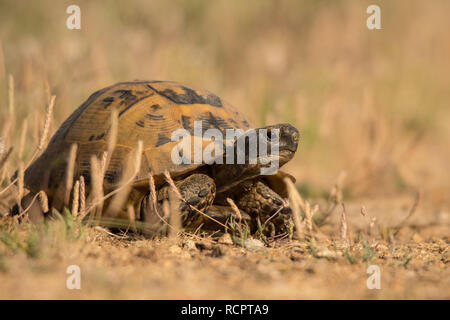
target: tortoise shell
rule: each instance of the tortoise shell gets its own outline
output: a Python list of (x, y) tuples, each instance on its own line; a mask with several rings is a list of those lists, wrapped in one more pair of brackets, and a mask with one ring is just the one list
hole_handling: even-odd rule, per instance
[[(225, 129), (241, 129), (245, 131), (250, 128), (249, 124), (234, 108), (217, 96), (207, 91), (194, 89), (179, 83), (162, 81), (135, 81), (118, 83), (93, 93), (61, 126), (54, 135), (43, 153), (25, 172), (25, 183), (30, 190), (36, 192), (43, 189), (51, 197), (59, 187), (64, 185), (64, 179), (69, 151), (73, 143), (78, 145), (75, 170), (75, 177), (83, 175), (88, 185), (90, 181), (90, 160), (93, 155), (100, 158), (107, 149), (111, 125), (111, 111), (115, 108), (118, 112), (118, 129), (117, 144), (105, 173), (104, 186), (105, 191), (114, 189), (120, 181), (128, 154), (136, 147), (138, 139), (143, 141), (143, 151), (140, 169), (135, 179), (134, 186), (147, 186), (149, 174), (160, 176), (167, 170), (175, 177), (194, 170), (202, 164), (175, 164), (171, 158), (171, 151), (179, 142), (171, 140), (172, 132), (178, 129), (187, 129), (192, 136), (194, 121), (202, 120), (203, 129), (216, 128), (224, 132)], [(203, 143), (211, 143), (210, 139)]]

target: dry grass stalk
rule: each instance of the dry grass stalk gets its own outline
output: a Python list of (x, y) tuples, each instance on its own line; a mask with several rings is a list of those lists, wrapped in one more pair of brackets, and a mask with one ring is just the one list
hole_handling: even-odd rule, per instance
[(227, 226), (217, 220), (213, 218), (191, 205), (189, 205), (190, 208), (198, 213), (202, 215), (208, 219), (209, 219), (220, 225), (226, 229), (228, 228)]
[(154, 178), (152, 174), (150, 174), (149, 177), (149, 181), (150, 199), (154, 210), (157, 211), (157, 197), (155, 183)]
[(141, 167), (142, 156), (143, 148), (143, 141), (141, 140), (139, 140), (137, 144), (137, 147), (135, 152), (135, 156), (134, 167), (135, 173), (133, 177), (134, 180), (134, 178), (138, 173)]
[(364, 218), (369, 220), (368, 224), (367, 233), (370, 236), (375, 225), (377, 219), (375, 218), (377, 217), (370, 217), (370, 216), (367, 212), (365, 205), (361, 206), (361, 211), (360, 209), (361, 214)]
[(182, 196), (171, 177), (169, 172), (165, 170), (164, 175), (166, 180), (169, 184), (170, 188), (169, 193), (169, 201), (168, 205), (166, 200), (163, 203), (164, 215), (169, 217), (169, 223), (171, 227), (169, 230), (169, 237), (173, 239), (176, 237), (181, 230), (182, 224), (181, 219), (181, 215), (179, 209), (179, 201), (185, 201)]
[(175, 239), (178, 235), (181, 230), (182, 232), (182, 220), (180, 211), (179, 206), (180, 208), (180, 199), (175, 191), (175, 190), (170, 189), (172, 190), (169, 190), (169, 200), (170, 220), (170, 225), (173, 227), (169, 229), (169, 238)]
[(22, 128), (21, 134), (19, 147), (18, 154), (18, 159), (23, 159), (24, 151), (26, 140), (28, 128), (28, 122), (26, 118), (23, 123)]
[(284, 181), (286, 184), (288, 189), (289, 201), (290, 204), (293, 212), (294, 222), (296, 229), (297, 238), (301, 240), (304, 236), (304, 229), (305, 223), (302, 219), (300, 211), (300, 206), (301, 206), (300, 202), (301, 200), (293, 182), (288, 178), (285, 178)]
[(10, 118), (14, 121), (15, 116), (15, 112), (14, 89), (14, 77), (10, 74), (9, 73), (8, 80), (8, 107)]
[(111, 118), (110, 131), (108, 137), (108, 144), (106, 153), (106, 157), (103, 164), (103, 173), (104, 175), (106, 171), (109, 166), (111, 159), (117, 143), (118, 127), (118, 113), (117, 109), (113, 109), (111, 113)]
[(49, 133), (51, 125), (53, 110), (55, 101), (55, 97), (53, 94), (50, 99), (47, 109), (45, 119), (43, 130), (39, 143), (38, 147), (38, 151), (42, 151), (45, 147), (47, 143)]
[(360, 211), (363, 217), (368, 217), (367, 210), (366, 212), (366, 208), (363, 204), (363, 206), (361, 206), (361, 210)]
[(3, 185), (3, 183), (5, 180), (7, 175), (7, 171), (2, 169), (0, 166), (0, 185)]
[[(365, 206), (363, 205), (362, 204), (360, 211), (361, 215), (366, 219), (369, 219), (370, 222), (370, 218), (368, 214)], [(370, 224), (368, 230), (368, 235), (370, 235)]]
[(232, 199), (231, 198), (227, 198), (227, 201), (230, 205), (232, 209), (236, 214), (237, 218), (238, 216), (239, 221), (242, 221), (242, 216), (239, 209)]
[(78, 179), (75, 183), (73, 190), (72, 208), (71, 212), (73, 217), (77, 217), (79, 212), (80, 194), (80, 182)]
[[(46, 191), (41, 190), (38, 194), (38, 199), (40, 206), (41, 209), (43, 213), (45, 213), (49, 212), (49, 205), (48, 198), (45, 192)], [(30, 206), (31, 208), (31, 205)]]
[(100, 166), (102, 174), (103, 178), (104, 176), (107, 168), (107, 164), (108, 152), (106, 151), (105, 150), (102, 154), (100, 162)]
[(277, 214), (278, 216), (279, 212), (286, 206), (280, 206), (278, 210), (267, 219), (266, 220), (262, 225), (263, 228), (268, 222), (270, 222)]
[(91, 165), (90, 170), (91, 168), (90, 178), (91, 176), (91, 186), (92, 186), (90, 198), (91, 198), (92, 207), (94, 210), (92, 216), (95, 218), (100, 218), (103, 207), (103, 181), (102, 176), (100, 170), (100, 166), (99, 161), (96, 156), (92, 156), (90, 161)]
[[(6, 174), (6, 170), (3, 170), (3, 168), (7, 161), (9, 157), (12, 154), (13, 148), (12, 146), (1, 158), (0, 156), (0, 166), (1, 182), (3, 181)], [(7, 192), (17, 181), (17, 178), (10, 183), (2, 190), (0, 192), (0, 196)]]
[[(309, 202), (304, 200), (300, 194), (295, 187), (291, 180), (289, 185), (292, 187), (288, 187), (289, 194), (293, 194), (294, 201), (304, 213), (304, 218), (306, 230), (309, 236), (313, 236), (312, 235), (313, 227), (312, 229), (313, 223), (312, 218), (314, 213), (311, 207)], [(316, 207), (316, 210), (318, 210), (318, 207)]]
[(314, 217), (314, 216), (318, 211), (319, 213), (320, 206), (319, 208), (319, 204), (315, 204), (313, 208), (312, 209), (311, 216)]
[[(185, 199), (182, 196), (171, 177), (169, 172), (165, 170), (164, 174), (165, 178), (172, 190), (178, 198), (179, 200), (184, 202), (187, 204)], [(226, 229), (227, 228), (224, 224), (213, 218), (204, 213), (193, 206), (188, 204), (189, 208), (193, 210), (207, 218), (211, 220), (220, 225)]]
[[(39, 193), (35, 194), (31, 201), (30, 202), (27, 208), (24, 209), (21, 214), (17, 216), (18, 219), (22, 218), (30, 210), (34, 204), (34, 203), (41, 195), (40, 191)], [(41, 204), (40, 206), (40, 210), (44, 213), (42, 210)], [(48, 201), (47, 203), (47, 210), (48, 208)], [(38, 199), (39, 203), (41, 202)]]
[(179, 199), (184, 201), (184, 200), (181, 194), (175, 184), (173, 180), (170, 175), (170, 173), (166, 170), (164, 173), (165, 178), (168, 183), (173, 191), (177, 195)]
[(32, 145), (38, 145), (40, 139), (39, 137), (39, 133), (41, 125), (40, 126), (41, 120), (41, 115), (40, 113), (35, 111), (33, 117), (33, 124), (32, 128), (33, 132), (32, 133), (33, 141)]
[(131, 190), (133, 182), (138, 172), (139, 172), (142, 155), (142, 151), (143, 147), (142, 141), (138, 141), (137, 147), (133, 154), (129, 156), (124, 167), (125, 169), (123, 173), (116, 193), (108, 208), (107, 212), (109, 217), (117, 217), (118, 214), (124, 206), (127, 200)]
[(17, 202), (19, 208), (19, 212), (21, 213), (23, 209), (22, 208), (21, 202), (24, 195), (24, 166), (23, 162), (20, 162), (19, 164), (18, 175), (18, 180), (17, 178), (18, 183)]
[[(11, 119), (8, 119), (3, 127), (1, 134), (0, 141), (0, 174), (2, 177), (5, 175), (5, 171), (3, 171), (3, 168), (13, 149), (12, 147), (8, 149), (7, 147), (8, 143), (8, 139), (10, 131), (11, 131), (12, 123)], [(3, 182), (3, 178), (2, 178), (0, 182)]]
[(404, 227), (405, 227), (406, 223), (411, 217), (415, 212), (419, 204), (422, 197), (422, 192), (420, 191), (419, 190), (416, 194), (416, 196), (413, 204), (409, 211), (408, 215), (405, 218), (405, 219), (396, 226), (395, 229), (396, 230), (393, 235), (396, 236), (400, 230)]
[(345, 171), (341, 171), (339, 174), (335, 184), (332, 189), (330, 193), (330, 200), (334, 202), (336, 204), (342, 203), (343, 199), (343, 193), (342, 191), (345, 179), (346, 179), (347, 174)]
[(343, 199), (343, 193), (342, 191), (344, 182), (347, 175), (346, 171), (341, 171), (337, 179), (335, 184), (332, 188), (330, 192), (328, 203), (329, 201), (329, 203), (328, 207), (324, 215), (323, 215), (321, 223), (324, 223), (332, 214), (335, 210), (338, 205), (338, 204), (342, 203)]
[(376, 217), (372, 217), (369, 224), (368, 234), (371, 235), (372, 233), (372, 231), (374, 227), (377, 220), (377, 218)]
[(0, 160), (6, 152), (6, 142), (4, 137), (2, 137), (4, 136), (0, 137)]
[(312, 235), (312, 214), (311, 207), (308, 201), (305, 201), (304, 214), (305, 212), (305, 224), (307, 232), (311, 235)]
[(7, 119), (6, 122), (7, 123), (3, 125), (3, 129), (2, 130), (1, 135), (5, 144), (5, 146), (8, 142), (8, 138), (10, 134), (13, 124), (11, 119)]
[[(13, 151), (13, 147), (10, 147), (8, 151), (7, 151), (2, 155), (0, 157), (0, 170), (2, 169), (12, 152)], [(16, 182), (12, 182), (13, 185)], [(1, 192), (0, 194), (1, 196)]]
[[(170, 220), (170, 209), (169, 200), (164, 200), (162, 206), (163, 213), (165, 217), (169, 217)], [(170, 226), (170, 229), (173, 229), (173, 225), (172, 227), (170, 223), (167, 224)]]
[(132, 186), (129, 182), (129, 179), (125, 176), (120, 184), (120, 188), (119, 186), (120, 191), (115, 194), (110, 203), (107, 210), (106, 210), (108, 217), (117, 217), (127, 201), (129, 195), (131, 190)]
[(129, 220), (131, 225), (131, 229), (135, 232), (137, 231), (136, 224), (136, 218), (135, 211), (133, 205), (129, 204), (127, 207), (127, 211), (128, 217)]
[[(137, 146), (137, 148), (134, 153), (134, 164), (133, 168), (134, 172), (127, 181), (121, 184), (121, 186), (107, 194), (103, 196), (95, 201), (91, 201), (90, 206), (86, 210), (87, 214), (92, 210), (99, 205), (104, 203), (108, 199), (121, 192), (123, 188), (127, 188), (129, 184), (133, 182), (140, 169), (143, 149), (143, 142), (139, 139)], [(102, 178), (97, 180), (103, 181), (103, 177), (101, 171), (97, 171)], [(100, 169), (99, 161), (97, 159), (98, 169)], [(130, 167), (129, 165), (124, 166), (126, 169)], [(127, 176), (126, 174), (122, 177)], [(129, 163), (129, 161), (126, 162)], [(92, 166), (91, 169), (92, 172)]]
[(348, 227), (347, 222), (347, 218), (345, 205), (342, 201), (341, 206), (342, 204), (342, 209), (340, 225), (340, 235), (341, 239), (347, 241), (347, 233)]
[(86, 213), (86, 192), (85, 181), (84, 176), (80, 176), (79, 183), (79, 201), (80, 199), (79, 206), (79, 211), (80, 219), (82, 219), (85, 217)]
[(108, 235), (109, 236), (119, 239), (122, 239), (122, 236), (115, 234), (109, 231), (107, 228), (99, 226), (94, 226), (93, 228), (94, 230)]
[(157, 202), (157, 197), (155, 184), (154, 179), (152, 174), (150, 174), (149, 177), (150, 201), (151, 202), (152, 210), (158, 217), (163, 223), (170, 226), (170, 225), (166, 220), (164, 217), (168, 217), (166, 216), (162, 217), (159, 212)]
[(69, 153), (67, 166), (65, 180), (65, 190), (64, 201), (64, 205), (67, 206), (69, 205), (70, 197), (72, 189), (74, 176), (75, 164), (77, 153), (78, 148), (77, 144), (72, 144), (71, 148)]

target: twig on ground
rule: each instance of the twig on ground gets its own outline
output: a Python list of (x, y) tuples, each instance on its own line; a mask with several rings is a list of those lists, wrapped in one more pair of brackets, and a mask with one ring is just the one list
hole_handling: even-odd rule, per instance
[(393, 235), (396, 236), (400, 230), (404, 227), (405, 227), (406, 223), (411, 217), (415, 212), (419, 204), (422, 197), (422, 191), (417, 191), (415, 199), (413, 204), (409, 211), (408, 215), (406, 216), (404, 220), (397, 225), (394, 229), (396, 230)]

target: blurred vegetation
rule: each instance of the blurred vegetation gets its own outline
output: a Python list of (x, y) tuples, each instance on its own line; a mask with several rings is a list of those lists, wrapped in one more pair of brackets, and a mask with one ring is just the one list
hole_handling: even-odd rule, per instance
[[(382, 29), (371, 31), (366, 28), (366, 7), (375, 1), (276, 1), (261, 0), (239, 1), (222, 0), (216, 1), (76, 1), (81, 8), (82, 30), (67, 30), (66, 25), (66, 8), (72, 1), (0, 1), (0, 136), (7, 136), (7, 145), (18, 145), (24, 120), (28, 123), (25, 159), (36, 142), (44, 120), (44, 110), (50, 94), (57, 95), (53, 130), (94, 91), (116, 82), (137, 79), (174, 80), (212, 91), (239, 108), (255, 126), (281, 122), (293, 123), (302, 133), (301, 147), (295, 159), (285, 168), (296, 176), (299, 186), (313, 195), (321, 195), (334, 184), (340, 172), (344, 171), (348, 174), (344, 184), (346, 193), (357, 196), (375, 194), (391, 195), (425, 187), (427, 197), (437, 203), (449, 202), (450, 120), (450, 61), (449, 20), (450, 2), (435, 0), (432, 5), (423, 1), (376, 1), (381, 6)], [(15, 113), (13, 126), (8, 137), (5, 132), (10, 116), (8, 112), (8, 76), (13, 76), (15, 99)], [(7, 176), (15, 171), (15, 161), (9, 161), (6, 168)]]

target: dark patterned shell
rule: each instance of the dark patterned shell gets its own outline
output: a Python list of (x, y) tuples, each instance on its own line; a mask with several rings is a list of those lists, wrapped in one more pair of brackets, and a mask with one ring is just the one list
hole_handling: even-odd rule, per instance
[(203, 129), (216, 128), (223, 132), (228, 128), (247, 130), (249, 126), (248, 122), (228, 104), (215, 95), (207, 91), (197, 90), (175, 82), (151, 81), (136, 81), (119, 83), (95, 92), (64, 122), (55, 134), (43, 154), (25, 171), (25, 183), (31, 191), (45, 190), (51, 197), (56, 189), (63, 186), (69, 150), (72, 144), (78, 144), (75, 173), (75, 178), (83, 175), (89, 185), (90, 179), (90, 159), (94, 155), (100, 158), (107, 149), (107, 143), (111, 125), (111, 112), (114, 108), (118, 110), (119, 118), (117, 145), (113, 153), (110, 164), (105, 173), (104, 187), (105, 191), (113, 189), (120, 180), (128, 154), (136, 148), (138, 140), (143, 140), (143, 152), (140, 170), (135, 180), (135, 186), (147, 185), (149, 173), (159, 176), (167, 169), (173, 177), (194, 170), (201, 165), (195, 164), (175, 165), (171, 159), (171, 151), (179, 142), (171, 142), (172, 131), (185, 128), (193, 135), (193, 121), (203, 120)]

